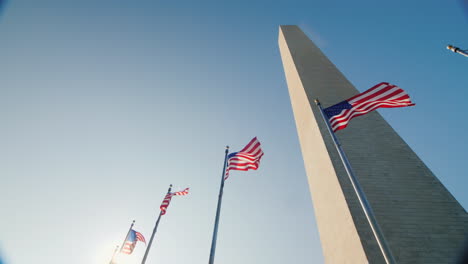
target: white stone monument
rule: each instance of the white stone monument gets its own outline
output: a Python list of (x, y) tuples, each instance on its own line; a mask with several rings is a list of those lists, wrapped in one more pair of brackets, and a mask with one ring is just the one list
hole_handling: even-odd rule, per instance
[[(397, 263), (420, 263), (429, 264), (454, 263), (462, 247), (465, 236), (468, 232), (468, 215), (464, 209), (404, 141), (380, 115), (376, 110), (366, 115), (353, 119), (348, 127), (336, 133), (362, 186)], [(328, 264), (355, 263), (385, 263), (379, 248), (355, 194), (314, 99), (318, 98), (325, 108), (360, 93), (354, 87), (332, 63), (297, 26), (280, 26), (279, 45), (305, 166), (312, 198), (325, 260)], [(381, 80), (393, 82), (398, 80)]]

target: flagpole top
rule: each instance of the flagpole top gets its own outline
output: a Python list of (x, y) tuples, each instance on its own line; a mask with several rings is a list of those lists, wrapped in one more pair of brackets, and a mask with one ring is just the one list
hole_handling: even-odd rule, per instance
[(169, 187), (172, 188), (173, 186), (171, 183)]
[(315, 105), (320, 105), (320, 102), (317, 98), (313, 101), (317, 104)]
[(226, 149), (229, 149), (229, 146), (226, 146)]

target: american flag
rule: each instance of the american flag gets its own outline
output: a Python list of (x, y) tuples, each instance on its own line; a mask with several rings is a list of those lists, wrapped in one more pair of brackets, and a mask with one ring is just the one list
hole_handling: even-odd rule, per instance
[(259, 142), (255, 136), (240, 152), (234, 152), (228, 155), (227, 167), (226, 168), (225, 180), (228, 178), (230, 170), (239, 170), (246, 171), (250, 169), (254, 170), (258, 169), (261, 157), (264, 155)]
[(136, 245), (137, 241), (140, 241), (146, 244), (145, 238), (144, 237), (141, 233), (131, 229), (127, 237), (121, 250), (122, 253), (127, 254), (131, 254), (133, 251)]
[(185, 189), (180, 191), (174, 192), (169, 192), (165, 197), (160, 207), (161, 213), (161, 215), (165, 215), (168, 207), (173, 196), (177, 196), (186, 195), (189, 193), (189, 188), (185, 188)]
[(333, 131), (337, 131), (346, 127), (352, 118), (368, 113), (378, 108), (391, 108), (411, 106), (415, 105), (411, 100), (408, 94), (402, 89), (397, 86), (385, 82), (383, 82), (378, 84), (366, 91), (323, 110), (328, 118)]

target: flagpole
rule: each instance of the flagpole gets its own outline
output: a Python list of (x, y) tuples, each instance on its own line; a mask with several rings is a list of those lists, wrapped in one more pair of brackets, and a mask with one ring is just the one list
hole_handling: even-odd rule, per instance
[(460, 48), (450, 45), (448, 45), (447, 48), (448, 49), (456, 53), (458, 53), (466, 57), (468, 57), (468, 50), (461, 50)]
[(328, 119), (326, 118), (321, 104), (318, 99), (315, 99), (315, 103), (316, 103), (320, 110), (321, 115), (327, 126), (329, 132), (332, 137), (335, 146), (337, 150), (342, 161), (349, 178), (363, 210), (378, 244), (382, 254), (387, 264), (397, 264), (393, 256), (386, 240), (382, 231), (379, 226), (372, 209), (369, 203), (363, 190), (362, 189), (358, 180), (354, 173), (354, 172), (346, 155), (341, 146), (341, 144), (332, 129)]
[[(162, 215), (162, 211), (161, 210), (158, 217), (154, 228), (149, 242), (148, 244), (143, 258), (141, 264), (145, 264), (146, 262), (147, 257), (150, 249), (156, 232)], [(170, 184), (167, 194), (168, 194), (171, 192), (172, 184)]]
[(219, 221), (221, 205), (223, 193), (225, 178), (226, 163), (229, 149), (229, 146), (226, 146), (224, 163), (223, 164), (223, 169), (219, 194), (218, 199), (217, 209), (214, 228), (211, 247), (210, 253), (209, 264), (214, 264), (214, 258), (215, 254), (217, 237)]
[(119, 248), (118, 244), (115, 249), (110, 262), (109, 263), (109, 264), (113, 264), (114, 258), (116, 254), (119, 249)]

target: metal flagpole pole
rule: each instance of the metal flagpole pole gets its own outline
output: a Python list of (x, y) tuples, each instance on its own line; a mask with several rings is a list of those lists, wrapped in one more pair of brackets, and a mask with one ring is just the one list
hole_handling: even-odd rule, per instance
[(219, 194), (215, 222), (210, 253), (209, 264), (213, 264), (214, 262), (214, 258), (215, 254), (217, 237), (219, 221), (221, 205), (222, 200), (225, 177), (226, 164), (229, 148), (229, 146), (226, 146), (224, 163), (223, 165), (223, 169)]
[(324, 112), (320, 103), (318, 99), (315, 99), (315, 103), (316, 103), (320, 110), (321, 115), (327, 126), (329, 132), (333, 139), (333, 141), (341, 159), (357, 196), (363, 210), (372, 230), (378, 244), (385, 260), (387, 264), (397, 264), (392, 254), (384, 235), (377, 222), (375, 216), (363, 190), (362, 189), (357, 178), (354, 173), (345, 153), (344, 152), (338, 139), (334, 133), (328, 120), (325, 116)]
[(115, 249), (110, 262), (109, 263), (109, 264), (113, 264), (114, 262), (114, 258), (119, 249), (119, 248), (118, 244)]
[[(162, 211), (161, 210), (157, 220), (151, 236), (150, 240), (148, 244), (143, 258), (141, 264), (145, 264), (146, 262), (147, 257), (150, 249), (156, 232), (162, 215)], [(171, 183), (167, 193), (168, 195), (171, 191), (172, 185)]]

